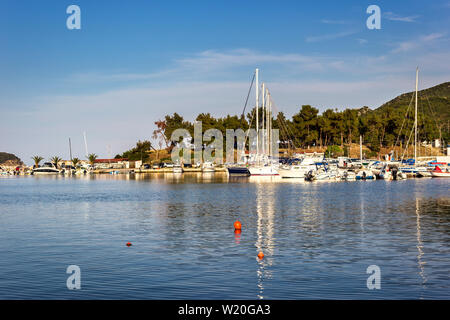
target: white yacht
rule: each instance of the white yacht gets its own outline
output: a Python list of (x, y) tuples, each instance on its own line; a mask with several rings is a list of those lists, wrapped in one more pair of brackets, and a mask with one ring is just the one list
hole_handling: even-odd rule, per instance
[(55, 174), (59, 174), (61, 171), (54, 166), (55, 165), (49, 162), (45, 162), (43, 166), (36, 168), (35, 167), (32, 171), (33, 175), (44, 175)]
[(279, 173), (282, 178), (305, 178), (305, 175), (309, 172), (313, 171), (314, 173), (317, 169), (316, 162), (321, 162), (323, 159), (312, 157), (306, 157), (298, 164), (291, 164), (293, 165), (283, 167), (278, 170)]

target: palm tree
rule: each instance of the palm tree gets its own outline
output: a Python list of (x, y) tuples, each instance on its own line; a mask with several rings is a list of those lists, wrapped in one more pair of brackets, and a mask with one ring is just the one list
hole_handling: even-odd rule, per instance
[(56, 168), (58, 168), (58, 164), (61, 160), (62, 162), (62, 159), (60, 157), (56, 156), (53, 157), (49, 160), (54, 164)]
[(92, 166), (94, 165), (95, 161), (98, 157), (96, 154), (92, 153), (88, 155), (87, 158), (89, 162)]
[(76, 158), (73, 158), (72, 161), (73, 166), (76, 168), (78, 163), (80, 163), (80, 159)]
[(40, 156), (33, 156), (32, 158), (35, 163), (35, 166), (36, 168), (39, 167), (39, 164), (44, 158)]

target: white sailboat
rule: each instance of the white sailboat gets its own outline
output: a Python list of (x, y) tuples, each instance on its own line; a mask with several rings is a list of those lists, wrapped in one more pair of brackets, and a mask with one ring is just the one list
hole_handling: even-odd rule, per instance
[(259, 84), (259, 70), (256, 68), (255, 75), (255, 83), (256, 102), (255, 106), (256, 112), (256, 153), (251, 164), (250, 164), (248, 168), (250, 175), (255, 176), (270, 176), (279, 175), (278, 170), (278, 163), (274, 163), (272, 156), (272, 145), (273, 141), (272, 132), (272, 103), (270, 99), (270, 94), (264, 83), (262, 85), (262, 92), (261, 96), (262, 100), (262, 107), (261, 136), (260, 138), (259, 109), (260, 105), (259, 103), (260, 99)]
[[(416, 72), (415, 93), (415, 104), (414, 127), (414, 164), (409, 164), (406, 166), (400, 166), (399, 169), (406, 178), (407, 174), (413, 175), (417, 177), (428, 177), (432, 176), (430, 168), (428, 168), (422, 164), (418, 163), (417, 147), (418, 137), (418, 132), (417, 128), (418, 122), (418, 92), (419, 70), (417, 66)], [(406, 153), (408, 146), (409, 140), (408, 138), (408, 142), (406, 146), (402, 156), (402, 161), (405, 153)]]

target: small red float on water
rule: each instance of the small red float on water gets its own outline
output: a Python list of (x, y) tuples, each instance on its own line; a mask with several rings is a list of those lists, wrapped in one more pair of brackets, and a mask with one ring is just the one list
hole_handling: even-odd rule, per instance
[(263, 252), (259, 252), (257, 256), (258, 256), (259, 259), (263, 259), (264, 257), (264, 256)]
[(128, 247), (132, 246), (131, 242), (129, 242), (126, 244)]
[(240, 221), (236, 221), (235, 223), (234, 221), (234, 226), (235, 230), (241, 230), (241, 225)]

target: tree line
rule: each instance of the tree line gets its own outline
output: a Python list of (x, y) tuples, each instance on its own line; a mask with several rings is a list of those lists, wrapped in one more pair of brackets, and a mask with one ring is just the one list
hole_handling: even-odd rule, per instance
[[(399, 96), (374, 110), (366, 106), (358, 109), (349, 109), (339, 110), (335, 108), (329, 108), (322, 112), (310, 105), (302, 105), (290, 119), (282, 112), (272, 115), (272, 129), (279, 129), (280, 148), (337, 147), (343, 147), (352, 143), (359, 143), (361, 135), (363, 144), (370, 149), (373, 155), (379, 153), (382, 147), (403, 147), (414, 144), (414, 124), (415, 118), (413, 98), (415, 93), (411, 92)], [(170, 139), (174, 130), (181, 128), (188, 130), (194, 136), (194, 121), (202, 121), (202, 133), (211, 128), (219, 129), (226, 140), (226, 129), (243, 129), (256, 128), (255, 113), (255, 107), (244, 115), (227, 115), (223, 117), (215, 117), (208, 113), (201, 113), (192, 121), (187, 120), (177, 113), (170, 114), (154, 123), (156, 127), (152, 135), (153, 140), (139, 141), (134, 148), (116, 156), (120, 158), (128, 158), (132, 160), (148, 160), (147, 151), (152, 150), (157, 151), (164, 148), (169, 150), (173, 147), (173, 143)], [(419, 92), (419, 103), (417, 125), (419, 142), (427, 141), (429, 143), (438, 138), (444, 144), (450, 140), (449, 124), (450, 114), (450, 105), (448, 98), (450, 91), (450, 83), (447, 82)], [(259, 128), (262, 123), (262, 109), (259, 109)]]

